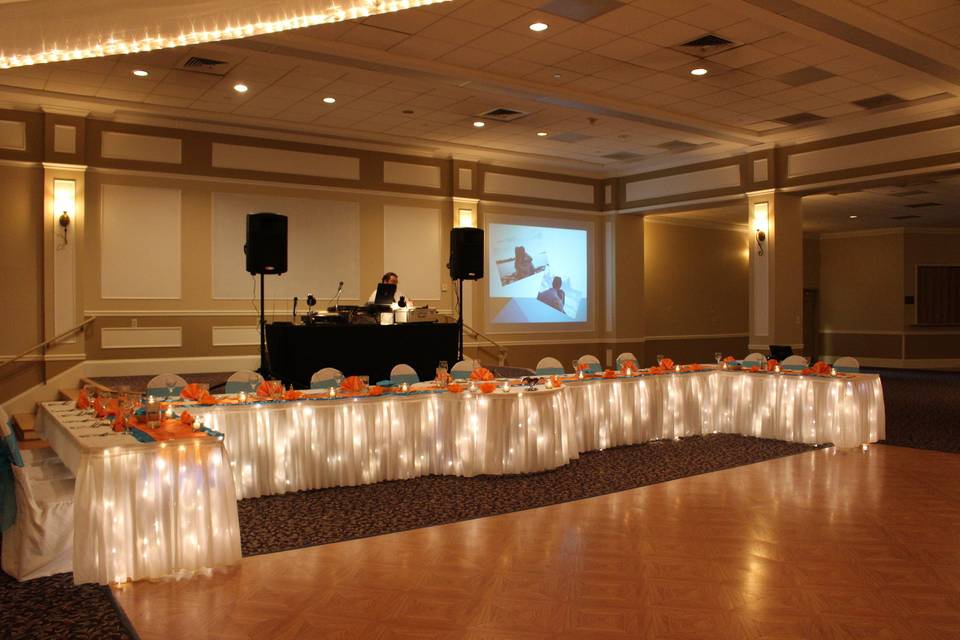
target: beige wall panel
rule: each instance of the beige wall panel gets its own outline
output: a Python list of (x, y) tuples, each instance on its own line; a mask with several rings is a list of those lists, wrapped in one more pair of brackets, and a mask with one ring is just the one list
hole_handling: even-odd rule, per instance
[(40, 308), (43, 276), (42, 261), (43, 219), (43, 171), (39, 168), (0, 166), (0, 193), (2, 197), (2, 209), (3, 231), (0, 235), (0, 298), (4, 302), (4, 308), (15, 314), (16, 322), (7, 322), (0, 334), (0, 354), (13, 355), (42, 341)]
[(26, 150), (26, 123), (21, 121), (16, 121), (0, 120), (0, 148), (14, 150)]
[(643, 217), (635, 215), (619, 215), (614, 218), (614, 239), (615, 249), (611, 260), (614, 272), (613, 277), (614, 285), (608, 293), (611, 297), (615, 321), (615, 335), (621, 338), (639, 338), (645, 336), (647, 331), (646, 316), (647, 302), (645, 288), (646, 276), (645, 265), (646, 243), (645, 223)]
[[(665, 224), (648, 221), (644, 228), (644, 276), (646, 335), (661, 336), (748, 334), (748, 235), (741, 231)], [(618, 292), (618, 301), (624, 297), (623, 292)]]
[(646, 342), (645, 346), (646, 360), (642, 362), (642, 366), (651, 366), (656, 364), (656, 355), (662, 354), (678, 363), (714, 363), (714, 353), (718, 352), (740, 358), (748, 354), (748, 338), (745, 334), (743, 337), (724, 337), (693, 339), (661, 340), (653, 339)]
[(897, 359), (901, 358), (902, 342), (901, 335), (897, 334), (886, 335), (846, 333), (822, 333), (820, 336), (821, 354), (839, 356), (852, 356), (858, 358), (876, 358)]
[(106, 349), (144, 349), (178, 347), (182, 347), (182, 327), (113, 327), (101, 329), (101, 348)]
[(53, 128), (54, 134), (54, 141), (53, 148), (56, 153), (75, 154), (77, 150), (77, 129), (75, 126), (55, 124)]
[[(214, 326), (223, 327), (237, 326), (247, 330), (257, 320), (253, 317), (181, 316), (159, 317), (101, 317), (96, 320), (85, 344), (88, 359), (92, 360), (173, 358), (253, 355), (258, 352), (258, 345), (228, 345), (213, 347), (211, 337)], [(121, 347), (104, 348), (101, 341), (104, 328), (108, 333), (130, 329), (133, 320), (152, 329), (162, 329), (169, 335), (179, 331), (181, 347)]]
[(740, 186), (740, 168), (739, 164), (735, 164), (698, 171), (667, 176), (645, 180), (628, 182), (625, 186), (627, 202), (646, 200), (687, 193), (708, 191)]
[(213, 326), (211, 330), (211, 343), (213, 347), (228, 346), (257, 346), (259, 349), (260, 333), (258, 324), (254, 324), (249, 326)]
[(384, 183), (436, 188), (440, 188), (442, 174), (441, 169), (438, 165), (407, 163), (387, 161), (383, 163)]
[(787, 178), (824, 173), (872, 164), (879, 164), (910, 160), (921, 157), (953, 153), (957, 151), (957, 139), (960, 132), (960, 127), (950, 127), (834, 147), (788, 155)]
[(593, 204), (595, 196), (593, 185), (581, 183), (560, 181), (487, 171), (484, 175), (483, 191), (487, 193), (551, 200), (566, 201), (588, 204)]
[(320, 177), (356, 180), (360, 178), (360, 161), (357, 157), (315, 153), (270, 148), (218, 143), (212, 143), (212, 166), (218, 168), (237, 169), (273, 173), (282, 173)]
[(101, 136), (101, 156), (105, 158), (176, 164), (180, 164), (182, 159), (181, 146), (181, 139), (106, 131)]
[(805, 238), (803, 242), (803, 289), (819, 289), (820, 283), (820, 242), (819, 238)]
[(105, 185), (102, 194), (102, 206), (100, 210), (100, 267), (101, 295), (105, 298), (132, 299), (177, 299), (181, 297), (181, 194), (180, 190), (112, 185)]
[[(903, 315), (904, 276), (903, 271), (903, 236), (899, 232), (880, 235), (826, 235), (821, 237), (820, 304), (821, 329), (856, 333), (863, 331), (891, 331), (900, 332), (904, 329)], [(824, 345), (823, 352), (830, 353)]]
[(905, 341), (906, 359), (941, 359), (948, 358), (955, 359), (960, 358), (960, 330), (958, 333), (950, 335), (946, 334), (907, 335)]
[(387, 270), (396, 272), (400, 278), (400, 290), (420, 306), (429, 301), (434, 306), (441, 298), (442, 270), (446, 260), (441, 259), (441, 210), (439, 206), (429, 208), (386, 205), (384, 209), (383, 235), (384, 239), (384, 263)]

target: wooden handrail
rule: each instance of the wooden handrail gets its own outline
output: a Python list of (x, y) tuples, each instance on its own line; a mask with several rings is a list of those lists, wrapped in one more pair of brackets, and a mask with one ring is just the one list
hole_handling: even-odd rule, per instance
[(508, 355), (508, 351), (505, 347), (489, 337), (464, 323), (463, 327), (471, 333), (476, 338), (481, 338), (494, 346), (498, 349), (498, 362), (499, 366), (504, 366)]
[(83, 329), (97, 318), (96, 316), (91, 316), (78, 325), (54, 337), (36, 345), (22, 352), (10, 359), (0, 363), (1, 368), (18, 361), (36, 350), (43, 349), (65, 338), (74, 333)]

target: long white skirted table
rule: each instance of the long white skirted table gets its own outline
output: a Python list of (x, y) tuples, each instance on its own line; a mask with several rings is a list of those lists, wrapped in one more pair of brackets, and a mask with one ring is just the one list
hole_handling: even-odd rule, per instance
[(531, 473), (560, 467), (588, 451), (654, 440), (721, 432), (807, 443), (831, 443), (844, 448), (884, 438), (884, 409), (880, 376), (861, 374), (831, 377), (708, 369), (696, 372), (566, 381), (560, 388), (512, 386), (509, 391), (453, 393), (422, 388), (407, 394), (235, 403), (188, 407), (207, 427), (224, 434), (224, 442), (149, 443), (77, 436), (62, 413), (70, 406), (49, 402), (40, 409), (39, 431), (76, 474), (75, 580), (101, 583), (179, 573), (233, 564), (239, 560), (239, 528), (235, 500), (294, 491), (364, 484), (423, 476)]
[(39, 406), (37, 430), (76, 477), (74, 505), (73, 568), (75, 583), (95, 582), (103, 584), (174, 575), (179, 576), (240, 563), (241, 554), (236, 491), (222, 443), (214, 438), (145, 443), (93, 421), (86, 415), (74, 410), (72, 402), (48, 402)]

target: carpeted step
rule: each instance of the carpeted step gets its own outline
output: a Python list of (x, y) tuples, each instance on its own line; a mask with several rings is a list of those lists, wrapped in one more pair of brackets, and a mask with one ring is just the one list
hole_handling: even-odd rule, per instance
[(13, 427), (18, 440), (22, 442), (26, 442), (40, 440), (39, 436), (35, 430), (35, 419), (33, 414), (25, 413), (14, 414), (13, 419)]

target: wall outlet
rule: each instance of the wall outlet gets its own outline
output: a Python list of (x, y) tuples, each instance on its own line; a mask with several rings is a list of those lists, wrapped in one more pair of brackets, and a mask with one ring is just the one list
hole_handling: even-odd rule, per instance
[(448, 286), (446, 283), (442, 283), (441, 286), (441, 291), (442, 293), (446, 293), (448, 290)]
[(138, 326), (138, 319), (134, 318), (132, 320), (131, 318), (130, 324), (131, 328), (137, 328)]

